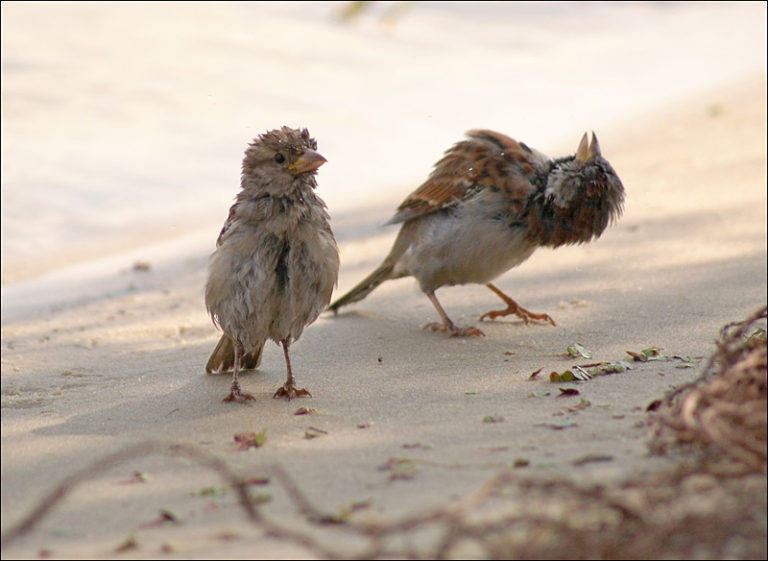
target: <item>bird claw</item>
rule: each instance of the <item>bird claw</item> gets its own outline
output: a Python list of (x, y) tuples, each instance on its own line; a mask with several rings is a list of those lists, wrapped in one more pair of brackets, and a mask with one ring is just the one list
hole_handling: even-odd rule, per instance
[(248, 393), (244, 393), (238, 388), (233, 387), (229, 395), (222, 399), (223, 402), (230, 402), (235, 401), (239, 403), (244, 403), (250, 400), (255, 400), (254, 396)]
[(531, 320), (544, 321), (549, 322), (553, 327), (557, 325), (553, 319), (546, 313), (533, 313), (525, 309), (518, 305), (514, 305), (502, 310), (490, 311), (485, 313), (480, 316), (480, 321), (482, 321), (486, 318), (493, 320), (498, 317), (502, 317), (513, 314), (521, 318), (526, 326)]
[(292, 384), (285, 384), (277, 390), (273, 396), (273, 399), (284, 397), (290, 400), (297, 397), (312, 397), (309, 391), (303, 388), (299, 389)]
[(496, 318), (514, 314), (523, 320), (524, 324), (528, 324), (530, 320), (547, 321), (552, 325), (556, 326), (555, 321), (546, 313), (537, 314), (529, 311), (518, 304), (511, 298), (491, 283), (485, 285), (507, 304), (507, 308), (503, 310), (490, 311), (485, 313), (479, 318), (481, 322), (487, 317), (493, 320)]
[(433, 322), (424, 326), (424, 329), (429, 329), (433, 331), (449, 332), (451, 337), (461, 337), (482, 336), (486, 335), (479, 329), (471, 326), (465, 327), (460, 327), (453, 325), (446, 325), (442, 323)]

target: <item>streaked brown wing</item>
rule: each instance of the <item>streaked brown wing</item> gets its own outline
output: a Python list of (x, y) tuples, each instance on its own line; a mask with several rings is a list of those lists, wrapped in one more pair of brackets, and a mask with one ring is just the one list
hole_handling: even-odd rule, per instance
[(232, 205), (229, 211), (228, 217), (223, 226), (217, 239), (216, 246), (220, 247), (228, 235), (232, 230), (234, 226), (236, 221), (235, 214), (235, 209), (236, 205)]
[(405, 199), (389, 223), (401, 222), (431, 213), (446, 207), (483, 188), (505, 190), (509, 193), (513, 206), (519, 205), (519, 211), (532, 188), (528, 178), (535, 171), (529, 157), (529, 151), (512, 138), (497, 132), (488, 130), (472, 130), (467, 133), (468, 139), (458, 142), (446, 152), (442, 159), (437, 162), (433, 171), (425, 182)]

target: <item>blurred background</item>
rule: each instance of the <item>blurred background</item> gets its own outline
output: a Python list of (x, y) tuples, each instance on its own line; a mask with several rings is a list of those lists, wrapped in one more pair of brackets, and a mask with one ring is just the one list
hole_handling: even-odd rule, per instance
[[(710, 2), (380, 2), (128, 3), (2, 2), (2, 282), (4, 287), (51, 271), (154, 244), (186, 239), (194, 255), (208, 256), (239, 185), (240, 162), (247, 143), (261, 132), (283, 125), (309, 127), (328, 163), (319, 171), (319, 192), (328, 204), (339, 238), (376, 226), (427, 176), (434, 161), (469, 128), (496, 128), (555, 157), (574, 151), (583, 131), (601, 129), (706, 88), (766, 70), (766, 3)], [(600, 136), (604, 153), (610, 158), (610, 144)]]

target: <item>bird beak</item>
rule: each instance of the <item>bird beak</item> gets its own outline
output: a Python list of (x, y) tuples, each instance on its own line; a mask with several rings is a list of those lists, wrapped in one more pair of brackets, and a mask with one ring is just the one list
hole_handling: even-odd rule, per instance
[(596, 135), (592, 131), (592, 140), (590, 143), (586, 131), (580, 142), (575, 156), (578, 161), (582, 164), (586, 163), (589, 160), (597, 156), (601, 156), (601, 150)]
[(327, 161), (323, 156), (316, 152), (308, 149), (294, 162), (288, 166), (288, 169), (298, 174), (314, 171)]

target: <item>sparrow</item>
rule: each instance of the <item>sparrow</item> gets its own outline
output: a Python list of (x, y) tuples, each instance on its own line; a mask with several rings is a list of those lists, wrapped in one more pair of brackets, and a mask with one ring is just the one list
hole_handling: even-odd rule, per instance
[(255, 369), (260, 363), (265, 342), (269, 339), (282, 346), (288, 375), (285, 383), (272, 397), (312, 396), (306, 389), (296, 387), (289, 354), (289, 346), (300, 337), (305, 327), (314, 322), (328, 304), (338, 276), (339, 256), (325, 203), (315, 192), (317, 169), (327, 161), (316, 150), (318, 145), (306, 129), (297, 130), (285, 126), (260, 135), (249, 144), (242, 163), (241, 186), (216, 243), (216, 249), (209, 259), (205, 298), (206, 307), (214, 323), (224, 332), (205, 366), (208, 373), (233, 370), (230, 394), (223, 400), (242, 402), (255, 398), (241, 390), (238, 378), (241, 369)]
[(428, 179), (404, 200), (387, 224), (402, 224), (391, 250), (379, 267), (329, 307), (332, 311), (361, 300), (386, 280), (412, 276), (437, 310), (442, 322), (428, 324), (423, 327), (457, 336), (478, 336), (484, 333), (475, 327), (459, 327), (452, 322), (434, 294), (439, 287), (473, 283), (484, 284), (504, 301), (506, 309), (486, 312), (479, 320), (513, 314), (525, 321), (538, 320), (556, 324), (548, 314), (531, 312), (519, 305), (490, 281), (528, 259), (537, 248), (586, 243), (601, 236), (606, 227), (620, 216), (623, 210), (624, 190), (621, 180), (602, 154), (596, 135), (584, 134), (574, 155), (554, 159), (501, 133), (490, 130), (472, 130), (466, 133), (467, 138), (453, 145), (436, 164)]

